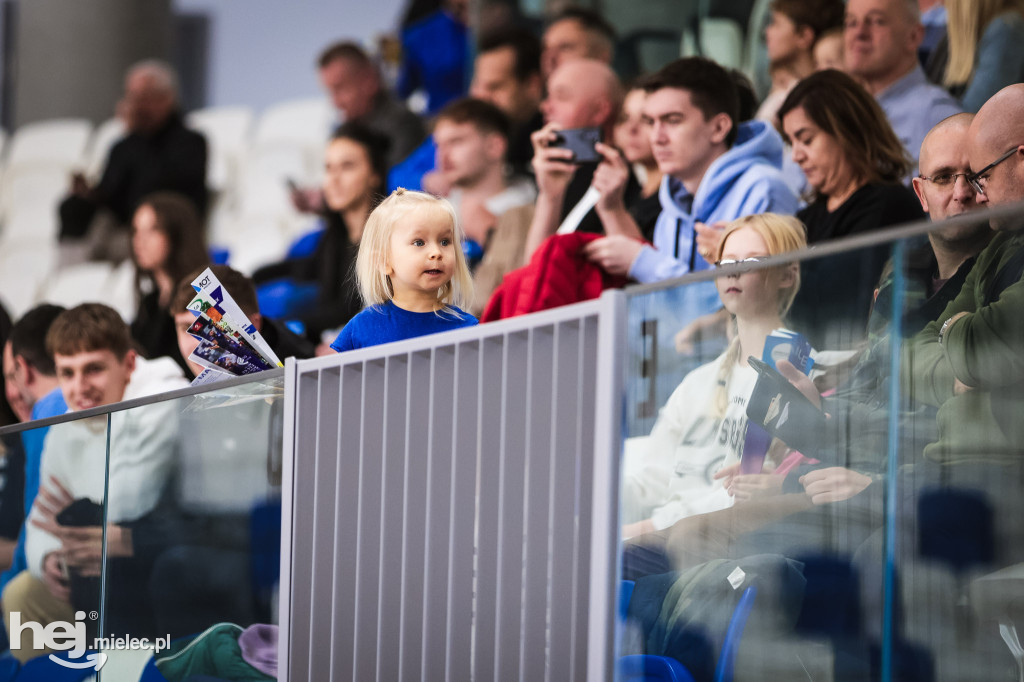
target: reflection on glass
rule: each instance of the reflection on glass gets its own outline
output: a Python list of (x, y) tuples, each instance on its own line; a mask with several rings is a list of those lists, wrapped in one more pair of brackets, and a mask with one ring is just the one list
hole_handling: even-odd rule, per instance
[[(236, 640), (242, 630), (258, 623), (276, 623), (275, 603), (280, 545), (280, 426), (283, 390), (279, 382), (261, 382), (221, 390), (125, 411), (147, 421), (157, 419), (167, 426), (166, 457), (158, 471), (150, 471), (145, 488), (114, 484), (120, 480), (114, 463), (125, 459), (115, 448), (127, 425), (113, 415), (111, 427), (111, 473), (108, 506), (111, 511), (124, 505), (143, 512), (124, 525), (130, 536), (130, 553), (118, 557), (113, 551), (108, 530), (104, 611), (104, 630), (108, 635), (168, 641), (172, 647), (157, 658), (173, 656), (214, 624), (231, 623), (227, 630)], [(169, 675), (210, 673), (186, 656), (157, 663)], [(205, 637), (220, 638), (222, 631)]]
[[(985, 239), (949, 240), (948, 236), (987, 229), (985, 218), (974, 223), (886, 246), (888, 261), (880, 280), (866, 275), (843, 284), (870, 292), (873, 304), (866, 328), (843, 328), (842, 315), (825, 315), (839, 325), (820, 334), (810, 378), (781, 363), (781, 377), (745, 368), (732, 348), (757, 357), (767, 335), (785, 319), (768, 319), (778, 292), (768, 285), (771, 269), (718, 278), (718, 292), (728, 280), (739, 284), (732, 300), (722, 296), (727, 326), (709, 319), (682, 319), (670, 302), (685, 299), (685, 287), (635, 294), (630, 300), (631, 374), (627, 378), (628, 437), (624, 449), (622, 504), (624, 578), (633, 582), (624, 608), (621, 653), (664, 656), (683, 664), (698, 679), (713, 679), (717, 667), (731, 660), (738, 679), (874, 679), (887, 669), (894, 679), (1017, 679), (1017, 593), (1024, 584), (1024, 527), (1020, 369), (1024, 340), (1023, 315), (1013, 307), (1024, 264), (1012, 265), (1024, 242), (1012, 234), (999, 234), (984, 252)], [(755, 274), (760, 278), (760, 333), (755, 336), (738, 301)], [(692, 342), (669, 345), (665, 322)], [(769, 433), (770, 445), (752, 436), (757, 428)], [(845, 341), (864, 338), (851, 349)]]
[(95, 634), (98, 617), (104, 515), (103, 498), (106, 469), (107, 419), (104, 415), (25, 432), (21, 440), (39, 469), (39, 479), (26, 485), (26, 493), (31, 497), (38, 486), (38, 494), (23, 529), (23, 552), (16, 552), (13, 566), (4, 576), (3, 599), (4, 615), (14, 655), (22, 661), (56, 650), (43, 637), (40, 628), (58, 622), (75, 624), (77, 612), (83, 612), (87, 634)]

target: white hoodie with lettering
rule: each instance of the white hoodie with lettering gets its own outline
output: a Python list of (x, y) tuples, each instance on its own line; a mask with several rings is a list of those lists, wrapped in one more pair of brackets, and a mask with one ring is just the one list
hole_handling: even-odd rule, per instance
[(734, 366), (727, 388), (728, 406), (723, 416), (715, 415), (714, 401), (723, 355), (690, 372), (677, 387), (661, 410), (650, 435), (631, 445), (625, 462), (623, 480), (623, 508), (630, 515), (626, 522), (650, 518), (655, 528), (661, 530), (688, 516), (731, 507), (734, 500), (726, 491), (721, 480), (714, 480), (713, 475), (721, 468), (739, 461), (744, 446), (747, 423), (746, 406), (757, 379), (757, 372), (749, 367)]

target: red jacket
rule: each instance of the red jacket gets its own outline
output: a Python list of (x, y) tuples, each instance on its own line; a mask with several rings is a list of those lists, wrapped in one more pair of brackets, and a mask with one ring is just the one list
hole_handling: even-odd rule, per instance
[(533, 254), (528, 265), (506, 274), (501, 284), (496, 288), (481, 317), (481, 323), (539, 311), (595, 298), (605, 289), (623, 287), (627, 281), (626, 277), (609, 275), (599, 266), (589, 261), (583, 253), (583, 246), (602, 235), (576, 232), (564, 235), (554, 235), (542, 243)]

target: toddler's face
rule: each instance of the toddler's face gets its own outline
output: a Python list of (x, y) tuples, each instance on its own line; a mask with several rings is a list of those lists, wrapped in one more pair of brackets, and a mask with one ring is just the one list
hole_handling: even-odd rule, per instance
[(417, 311), (421, 308), (433, 311), (438, 299), (438, 290), (451, 280), (456, 262), (456, 243), (454, 230), (449, 216), (441, 210), (411, 211), (402, 218), (391, 234), (390, 251), (386, 272), (391, 278), (395, 303), (401, 307)]

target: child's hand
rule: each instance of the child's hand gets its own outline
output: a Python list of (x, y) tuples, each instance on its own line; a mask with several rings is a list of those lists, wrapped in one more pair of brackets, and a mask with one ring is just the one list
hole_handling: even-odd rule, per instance
[(783, 477), (772, 474), (759, 473), (733, 476), (727, 489), (737, 502), (746, 502), (753, 499), (777, 495), (782, 491)]

